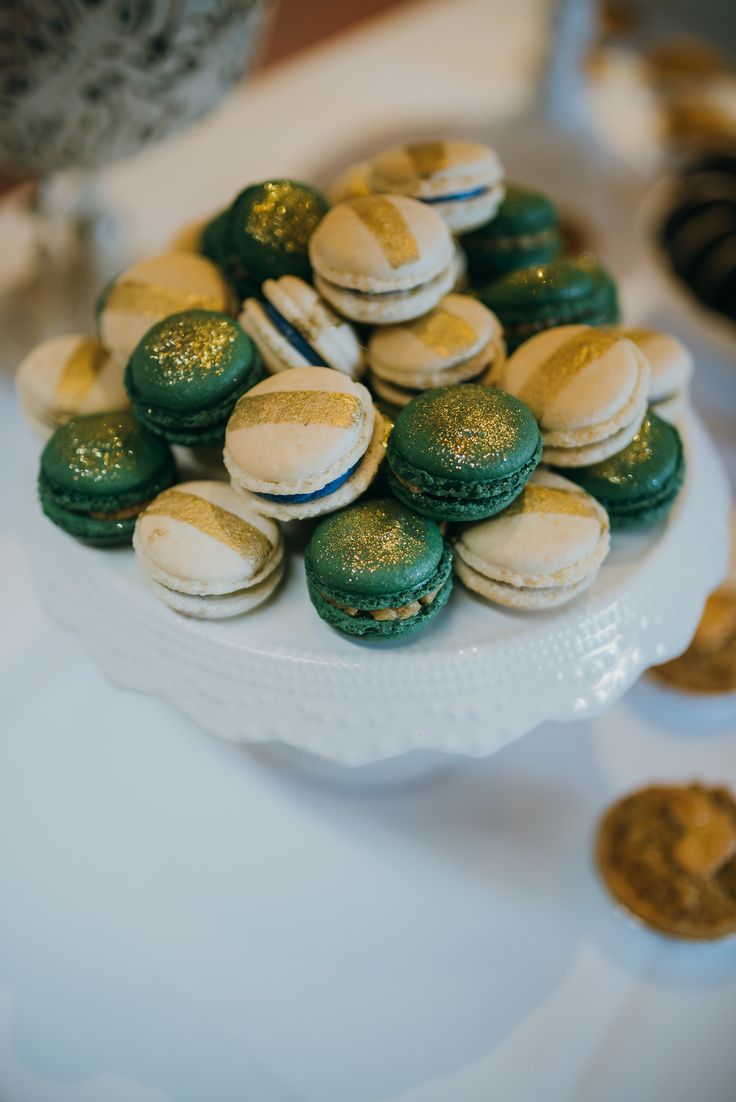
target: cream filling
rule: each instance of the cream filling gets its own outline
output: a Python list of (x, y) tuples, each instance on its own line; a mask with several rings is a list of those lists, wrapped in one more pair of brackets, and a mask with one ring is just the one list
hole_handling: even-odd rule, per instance
[(418, 614), (423, 606), (431, 605), (442, 587), (438, 587), (435, 591), (427, 594), (417, 600), (396, 608), (384, 608), (372, 610), (357, 609), (337, 601), (323, 593), (319, 594), (325, 601), (354, 618), (363, 618), (368, 617), (379, 622), (385, 622), (406, 620)]

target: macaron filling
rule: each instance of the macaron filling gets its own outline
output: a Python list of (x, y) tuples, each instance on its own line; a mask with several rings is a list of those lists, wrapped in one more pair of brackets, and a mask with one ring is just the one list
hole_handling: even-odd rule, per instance
[(363, 459), (362, 455), (359, 460), (344, 473), (332, 480), (320, 489), (309, 493), (285, 494), (275, 494), (258, 492), (256, 496), (271, 501), (285, 503), (302, 503), (322, 498), (335, 491), (342, 485), (355, 473)]
[(304, 338), (295, 326), (290, 322), (268, 301), (264, 301), (261, 305), (268, 318), (277, 330), (284, 338), (302, 357), (310, 366), (324, 366), (324, 359)]
[(468, 190), (435, 196), (421, 197), (421, 201), (429, 205), (443, 203), (467, 200), (482, 196), (494, 190), (491, 186), (482, 185)]

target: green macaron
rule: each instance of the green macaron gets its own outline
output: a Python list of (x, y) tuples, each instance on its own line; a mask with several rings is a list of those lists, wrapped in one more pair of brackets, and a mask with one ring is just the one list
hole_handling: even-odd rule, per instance
[(255, 345), (236, 321), (222, 314), (206, 310), (188, 310), (168, 317), (148, 330), (135, 349), (126, 367), (125, 384), (136, 416), (153, 432), (173, 443), (195, 446), (216, 446), (224, 441), (226, 425), (239, 397), (263, 377), (260, 355)]
[(330, 516), (317, 527), (306, 548), (305, 563), (310, 599), (322, 619), (345, 634), (367, 638), (388, 639), (406, 635), (429, 623), (444, 606), (452, 588), (452, 554), (436, 523), (412, 512), (393, 499), (362, 501)]
[(616, 324), (620, 318), (616, 286), (610, 275), (590, 257), (575, 259), (564, 258), (512, 272), (489, 284), (480, 291), (480, 299), (497, 314), (504, 328), (507, 347), (509, 353), (534, 334), (548, 328), (576, 323), (594, 325)]
[(127, 411), (91, 415), (75, 418), (55, 431), (42, 452), (38, 484), (40, 500), (44, 512), (52, 522), (73, 536), (101, 545), (130, 544), (137, 516), (155, 496), (179, 480), (173, 455), (167, 443), (151, 433)]
[(470, 272), (473, 279), (485, 283), (513, 271), (533, 265), (544, 264), (557, 257), (562, 250), (562, 241), (559, 231), (559, 217), (556, 207), (545, 195), (513, 185), (507, 185), (505, 196), (494, 218), (485, 225), (470, 233), (461, 236), (460, 242), (467, 256)]
[(399, 414), (388, 444), (387, 456), (391, 490), (400, 500), (421, 514), (439, 519), (458, 521), (478, 520), (497, 513), (517, 497), (540, 460), (542, 448), (541, 436), (534, 416), (523, 402), (496, 389), (476, 384), (448, 386), (427, 391), (412, 400)]
[(218, 266), (235, 290), (240, 300), (250, 297), (257, 297), (260, 293), (260, 282), (249, 274), (240, 257), (232, 247), (229, 232), (230, 211), (226, 209), (218, 214), (205, 225), (200, 238), (200, 253)]
[(565, 469), (564, 474), (596, 498), (608, 511), (613, 530), (642, 526), (664, 516), (672, 506), (681, 488), (685, 473), (685, 462), (682, 441), (679, 433), (673, 425), (659, 417), (650, 409), (638, 434), (628, 446), (608, 459), (587, 467)]
[(227, 237), (229, 245), (240, 259), (245, 269), (256, 282), (260, 283), (269, 278), (293, 275), (308, 280), (312, 279), (308, 250), (309, 241), (317, 226), (329, 209), (329, 202), (320, 192), (308, 185), (292, 180), (275, 180), (252, 185), (238, 195), (229, 209), (227, 225)]

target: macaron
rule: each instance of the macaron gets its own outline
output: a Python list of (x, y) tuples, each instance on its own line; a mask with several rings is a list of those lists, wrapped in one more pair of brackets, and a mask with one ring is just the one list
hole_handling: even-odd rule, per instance
[(350, 636), (387, 640), (407, 635), (430, 623), (445, 605), (452, 589), (452, 554), (436, 523), (417, 515), (393, 499), (378, 499), (355, 504), (323, 520), (312, 535), (305, 552), (305, 565), (310, 598), (319, 616), (331, 626)]
[(137, 519), (132, 544), (139, 563), (157, 597), (176, 612), (202, 619), (222, 619), (249, 611), (266, 600), (276, 588), (283, 575), (283, 543), (277, 523), (250, 510), (225, 482), (214, 481), (193, 481), (179, 484), (156, 496)]
[(327, 198), (332, 205), (336, 205), (347, 200), (365, 196), (371, 194), (370, 176), (371, 164), (369, 158), (347, 165), (331, 182), (326, 189)]
[(389, 480), (392, 491), (401, 501), (423, 515), (445, 520), (475, 520), (496, 514), (518, 496), (540, 459), (542, 447), (540, 434), (533, 414), (521, 401), (498, 390), (472, 383), (464, 386), (448, 386), (426, 391), (415, 398), (399, 412), (388, 443)]
[(366, 388), (343, 374), (325, 367), (295, 368), (267, 378), (241, 398), (228, 423), (223, 462), (231, 476), (233, 487), (254, 511), (282, 520), (298, 519), (326, 514), (352, 502), (367, 489), (377, 472), (385, 451), (383, 419), (376, 409)]
[(371, 385), (378, 397), (401, 408), (420, 392), (443, 385), (485, 380), (492, 368), (498, 370), (505, 357), (502, 329), (495, 315), (473, 297), (450, 293), (432, 310), (421, 318), (395, 325), (376, 327), (369, 341), (368, 351)]
[(545, 462), (562, 467), (581, 467), (608, 458), (629, 444), (639, 431), (646, 412), (650, 370), (648, 361), (637, 345), (617, 332), (578, 325), (569, 325), (543, 331), (517, 348), (494, 377), (495, 384), (527, 404), (538, 421), (542, 434)]
[(69, 534), (99, 545), (130, 544), (137, 516), (155, 496), (175, 483), (178, 478), (174, 457), (167, 443), (150, 432), (133, 417), (132, 413), (98, 413), (75, 418), (55, 431), (42, 452), (38, 485), (42, 509), (50, 520)]
[(245, 188), (232, 203), (226, 220), (226, 236), (229, 246), (240, 259), (246, 271), (258, 284), (267, 278), (277, 278), (284, 275), (294, 275), (308, 280), (311, 276), (308, 248), (310, 238), (329, 209), (329, 202), (318, 190), (302, 182), (286, 179), (261, 182)]
[(488, 519), (460, 528), (453, 541), (456, 574), (468, 588), (494, 603), (510, 608), (536, 610), (556, 607), (571, 600), (590, 586), (609, 550), (610, 528), (607, 513), (595, 499), (567, 479), (546, 470), (537, 469), (518, 497), (502, 512)]
[(356, 321), (377, 324), (388, 324), (407, 320), (425, 314), (451, 289), (457, 272), (452, 239), (446, 224), (434, 209), (416, 200), (402, 196), (372, 195), (341, 203), (326, 215), (311, 238), (309, 248), (317, 290), (341, 314)]
[(329, 366), (355, 379), (362, 375), (364, 360), (363, 350), (353, 327), (337, 315), (309, 284), (294, 276), (284, 276), (277, 280), (266, 280), (262, 287), (262, 298), (247, 298), (239, 321), (258, 347), (268, 371), (273, 374), (291, 368), (311, 366)]
[(200, 309), (173, 314), (149, 329), (132, 354), (125, 373), (126, 386), (136, 416), (152, 431), (173, 443), (195, 446), (216, 446), (223, 443), (226, 425), (239, 397), (263, 377), (258, 349), (236, 321), (222, 314)]
[(203, 227), (200, 235), (198, 251), (218, 267), (234, 290), (239, 302), (248, 296), (259, 294), (260, 280), (248, 272), (242, 260), (235, 250), (230, 237), (229, 226), (229, 207), (210, 219)]
[(471, 233), (463, 234), (461, 241), (473, 279), (478, 282), (492, 281), (508, 273), (534, 265), (546, 264), (562, 253), (562, 240), (559, 228), (559, 216), (556, 207), (546, 195), (514, 185), (507, 185), (505, 195), (493, 219)]
[(99, 336), (102, 343), (118, 361), (126, 363), (138, 343), (152, 325), (170, 315), (189, 309), (205, 309), (223, 313), (233, 313), (235, 306), (232, 290), (217, 267), (203, 256), (181, 252), (164, 254), (135, 264), (111, 281), (104, 290), (97, 304), (97, 317)]
[(393, 147), (373, 157), (370, 167), (369, 182), (372, 191), (410, 196), (432, 206), (454, 233), (466, 232), (482, 225), (494, 217), (504, 196), (503, 169), (496, 152), (480, 142), (462, 140), (421, 142)]
[(660, 416), (670, 419), (682, 415), (687, 405), (689, 388), (694, 368), (692, 355), (684, 343), (672, 334), (657, 330), (642, 328), (621, 328), (620, 332), (639, 347), (649, 361), (650, 369), (649, 405)]
[(80, 414), (128, 408), (128, 400), (123, 383), (123, 372), (120, 363), (112, 359), (100, 342), (83, 334), (67, 334), (45, 340), (28, 353), (19, 366), (16, 375), (16, 386), (23, 414), (37, 435), (45, 440), (57, 426)]
[(510, 273), (490, 283), (479, 292), (481, 300), (497, 314), (504, 328), (509, 353), (536, 333), (548, 328), (575, 323), (594, 325), (616, 324), (620, 319), (616, 287), (610, 275), (591, 258), (573, 259), (563, 258)]
[(683, 483), (686, 465), (681, 437), (676, 428), (650, 410), (634, 440), (623, 450), (601, 462), (567, 471), (568, 476), (598, 500), (608, 512), (613, 529), (633, 528), (650, 523), (666, 515), (676, 500)]

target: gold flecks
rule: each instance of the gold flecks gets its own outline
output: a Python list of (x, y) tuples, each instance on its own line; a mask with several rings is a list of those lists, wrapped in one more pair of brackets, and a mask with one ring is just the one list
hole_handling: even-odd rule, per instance
[(405, 456), (419, 455), (429, 448), (440, 455), (446, 471), (465, 474), (474, 470), (484, 470), (497, 457), (513, 453), (519, 448), (521, 439), (530, 433), (532, 419), (521, 403), (511, 403), (507, 396), (478, 384), (447, 387), (439, 394), (428, 392), (417, 399), (412, 416), (401, 423), (401, 418), (395, 431), (400, 439), (400, 449)]
[(283, 250), (290, 254), (306, 254), (309, 240), (324, 214), (323, 206), (317, 195), (310, 190), (289, 181), (266, 182), (262, 188), (262, 197), (250, 204), (244, 229), (247, 234), (266, 247)]
[(636, 482), (644, 465), (650, 462), (657, 452), (662, 422), (655, 423), (651, 416), (647, 413), (639, 431), (630, 444), (612, 456), (593, 465), (587, 469), (598, 479), (604, 479), (616, 485), (632, 484)]
[(466, 352), (479, 338), (475, 330), (465, 319), (445, 309), (437, 308), (408, 326), (409, 330), (426, 346), (442, 358), (449, 358)]
[(426, 555), (427, 541), (427, 523), (400, 510), (391, 503), (373, 502), (356, 511), (348, 511), (333, 518), (329, 526), (329, 537), (319, 542), (313, 553), (319, 574), (319, 559), (324, 558), (327, 569), (337, 559), (346, 574), (353, 578), (359, 578), (409, 564)]
[(91, 338), (86, 338), (80, 341), (63, 367), (56, 386), (56, 399), (61, 406), (73, 410), (86, 398), (107, 358), (107, 354), (103, 346), (97, 341)]
[(159, 495), (146, 510), (145, 516), (162, 516), (182, 521), (231, 548), (242, 557), (257, 564), (263, 562), (271, 553), (272, 545), (266, 536), (256, 527), (235, 514), (201, 497), (173, 488)]
[(417, 243), (400, 211), (390, 200), (381, 196), (368, 196), (353, 200), (350, 204), (350, 208), (375, 237), (391, 267), (395, 269), (420, 260), (420, 255)]
[(327, 426), (337, 428), (351, 428), (359, 423), (362, 411), (361, 403), (357, 396), (349, 393), (314, 390), (302, 391), (281, 391), (255, 395), (243, 395), (229, 422), (228, 432), (256, 425), (289, 423), (294, 424)]
[(186, 316), (167, 319), (151, 338), (147, 339), (145, 346), (147, 355), (156, 361), (159, 370), (165, 381), (179, 384), (183, 380), (193, 381), (197, 377), (207, 374), (218, 376), (224, 373), (230, 365), (229, 353), (236, 340), (237, 329), (231, 320), (225, 316), (219, 317)]
[(536, 367), (517, 396), (529, 406), (538, 418), (543, 415), (545, 406), (560, 393), (570, 382), (621, 340), (617, 333), (596, 329), (585, 329), (566, 341)]
[(596, 516), (594, 506), (589, 502), (584, 494), (535, 484), (527, 484), (521, 495), (506, 508), (500, 516), (508, 517), (521, 514), (547, 514), (577, 516), (591, 518)]
[(661, 335), (657, 330), (646, 328), (633, 327), (618, 330), (620, 334), (638, 345), (648, 343)]
[(189, 309), (197, 308), (223, 312), (227, 306), (227, 298), (224, 287), (222, 296), (216, 298), (202, 292), (180, 289), (143, 281), (123, 279), (111, 287), (105, 303), (104, 311), (149, 315), (153, 317), (163, 317)]
[(134, 469), (141, 431), (129, 416), (114, 416), (96, 417), (90, 426), (89, 419), (73, 422), (61, 430), (56, 440), (57, 461), (67, 469), (69, 476), (74, 483), (88, 484), (107, 480), (114, 472)]
[(448, 162), (446, 143), (439, 141), (412, 144), (405, 146), (405, 150), (411, 161), (417, 175), (421, 177), (427, 177), (445, 168)]

